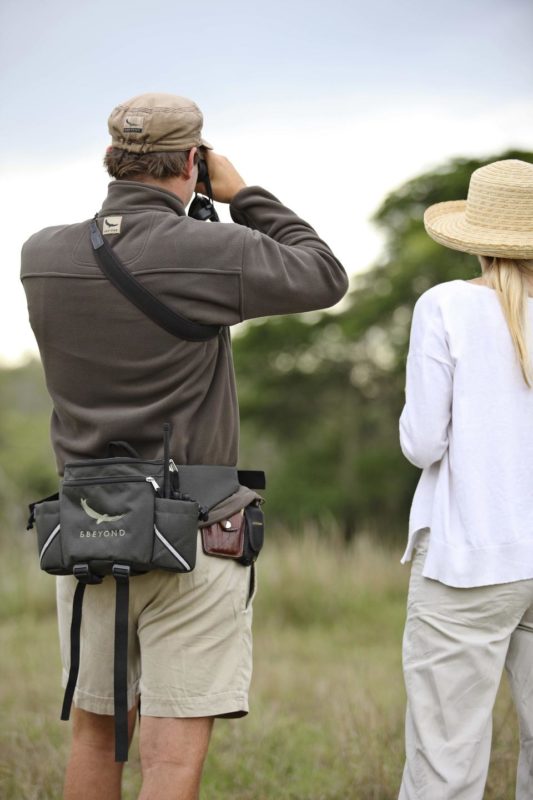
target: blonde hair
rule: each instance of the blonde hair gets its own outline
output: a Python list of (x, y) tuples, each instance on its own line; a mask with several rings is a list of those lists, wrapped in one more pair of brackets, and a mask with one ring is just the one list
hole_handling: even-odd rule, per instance
[(527, 278), (533, 278), (533, 261), (495, 257), (479, 256), (483, 275), (488, 285), (496, 291), (507, 322), (512, 341), (517, 355), (524, 380), (530, 389), (533, 384), (533, 370), (528, 343), (528, 324), (527, 307), (528, 291), (531, 285)]

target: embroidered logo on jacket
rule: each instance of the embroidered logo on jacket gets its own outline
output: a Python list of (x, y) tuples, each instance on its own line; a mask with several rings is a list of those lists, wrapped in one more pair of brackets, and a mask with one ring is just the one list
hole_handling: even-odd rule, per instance
[(103, 234), (116, 234), (120, 233), (121, 229), (122, 216), (110, 216), (104, 218), (103, 223)]

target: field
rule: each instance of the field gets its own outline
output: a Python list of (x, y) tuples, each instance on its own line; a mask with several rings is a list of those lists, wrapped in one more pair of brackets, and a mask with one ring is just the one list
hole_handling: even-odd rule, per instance
[[(255, 668), (251, 699), (252, 711), (244, 721), (218, 721), (206, 766), (202, 800), (394, 800), (397, 796), (403, 762), (403, 717), (405, 700), (401, 671), (401, 643), (408, 569), (399, 565), (399, 553), (363, 539), (347, 550), (335, 537), (320, 538), (310, 530), (301, 539), (280, 536), (268, 545), (260, 559), (259, 590), (254, 606)], [(0, 796), (5, 800), (58, 800), (61, 796), (62, 774), (68, 747), (69, 725), (58, 720), (62, 694), (58, 681), (59, 667), (54, 605), (54, 580), (37, 569), (32, 537), (21, 534), (21, 547), (4, 544), (0, 549), (2, 580), (0, 599), (1, 704), (3, 711), (0, 746)], [(493, 754), (485, 800), (510, 800), (514, 795), (514, 774), (517, 743), (515, 718), (505, 680), (499, 695), (495, 715)], [(124, 800), (133, 800), (140, 785), (135, 741), (124, 779)]]

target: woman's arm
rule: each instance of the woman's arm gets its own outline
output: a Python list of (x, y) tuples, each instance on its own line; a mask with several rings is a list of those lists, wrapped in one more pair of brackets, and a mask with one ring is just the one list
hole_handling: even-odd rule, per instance
[(449, 349), (441, 311), (433, 290), (421, 296), (416, 305), (413, 316), (406, 376), (406, 401), (400, 420), (400, 442), (402, 451), (408, 460), (416, 466), (423, 469), (440, 460), (448, 447), (448, 433), (451, 422), (453, 379), (453, 364)]

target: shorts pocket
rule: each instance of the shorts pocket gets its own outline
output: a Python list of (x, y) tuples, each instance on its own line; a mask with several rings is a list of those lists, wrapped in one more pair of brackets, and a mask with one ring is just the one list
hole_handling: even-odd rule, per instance
[(430, 528), (424, 528), (419, 531), (414, 548), (414, 558), (416, 558), (425, 560), (426, 555), (429, 547), (430, 533)]
[(245, 610), (247, 610), (251, 607), (257, 593), (257, 573), (256, 564), (254, 561), (249, 568), (249, 577), (247, 597), (245, 605)]
[(412, 607), (416, 601), (420, 588), (426, 580), (422, 575), (429, 545), (429, 538), (430, 534), (429, 529), (424, 529), (420, 534), (416, 544), (413, 558), (411, 564), (411, 572), (409, 584), (407, 602), (408, 608)]

